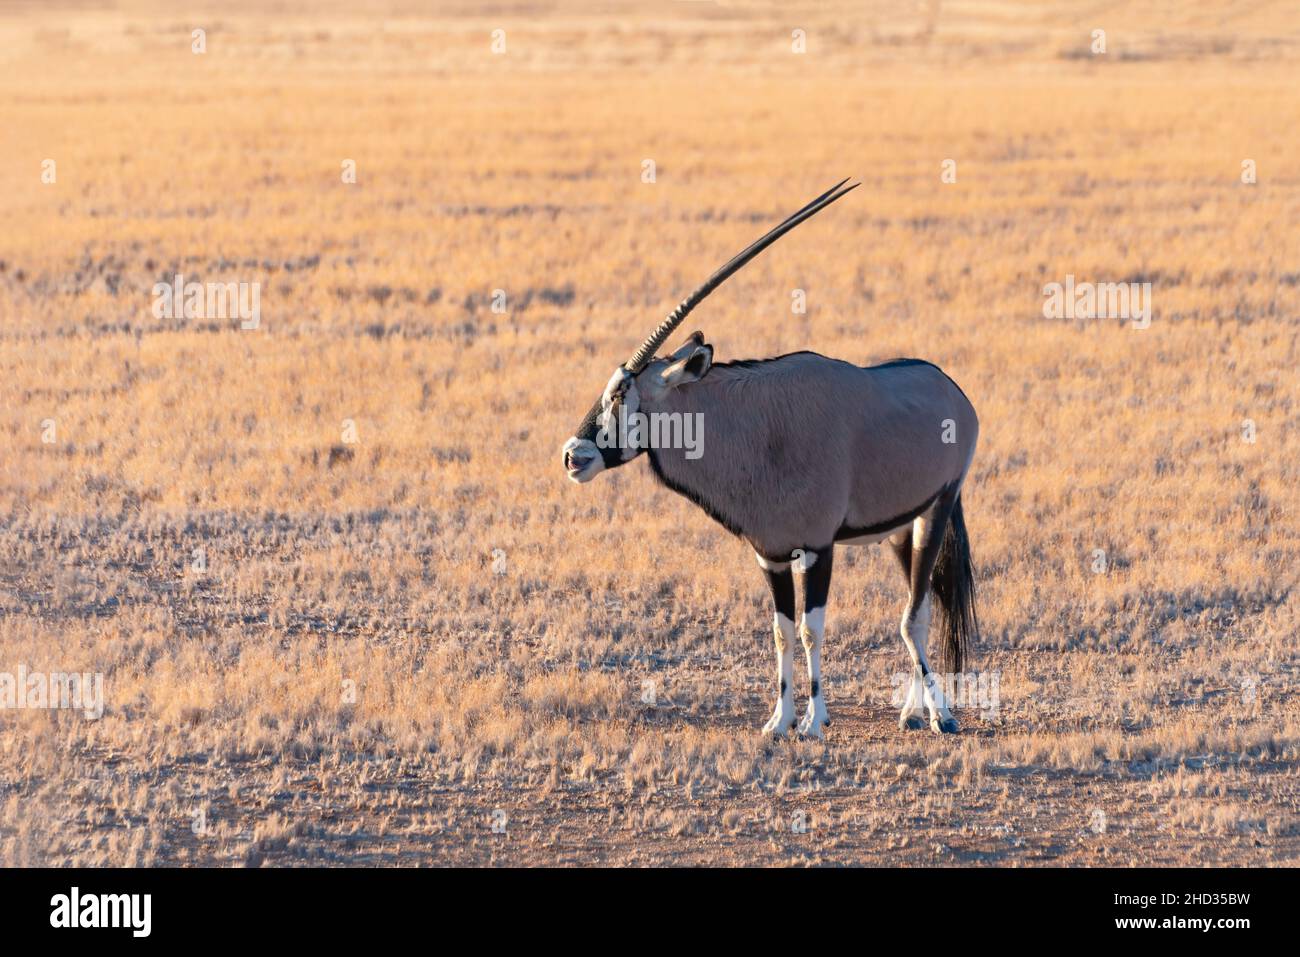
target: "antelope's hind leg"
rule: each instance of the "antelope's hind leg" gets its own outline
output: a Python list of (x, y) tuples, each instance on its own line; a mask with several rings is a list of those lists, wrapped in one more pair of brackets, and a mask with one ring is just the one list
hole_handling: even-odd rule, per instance
[(780, 736), (787, 734), (795, 727), (797, 721), (792, 687), (795, 631), (795, 597), (793, 577), (789, 562), (769, 561), (756, 553), (756, 558), (765, 575), (771, 591), (775, 606), (773, 629), (778, 669), (779, 697), (771, 717), (762, 729), (763, 733)]
[(830, 545), (816, 552), (809, 550), (804, 553), (803, 589), (804, 609), (800, 630), (803, 645), (805, 650), (810, 683), (810, 696), (805, 714), (799, 725), (800, 734), (821, 739), (824, 730), (830, 723), (827, 711), (821, 677), (821, 660), (825, 623), (825, 612), (832, 572), (834, 547)]
[[(919, 730), (926, 726), (923, 704), (924, 700), (921, 676), (914, 665), (909, 674), (906, 698), (900, 714), (899, 725), (900, 730)], [(902, 531), (895, 533), (888, 541), (900, 564), (910, 591), (911, 579), (912, 549), (912, 529), (910, 525)]]
[(932, 730), (941, 733), (956, 733), (959, 725), (950, 710), (940, 682), (929, 666), (927, 651), (929, 628), (932, 616), (931, 578), (948, 524), (956, 496), (943, 496), (928, 513), (917, 518), (913, 524), (910, 537), (910, 559), (908, 567), (910, 588), (909, 600), (900, 624), (900, 632), (912, 660), (913, 673), (909, 695), (899, 726), (905, 729), (920, 727), (920, 708), (922, 701), (929, 712), (929, 723)]

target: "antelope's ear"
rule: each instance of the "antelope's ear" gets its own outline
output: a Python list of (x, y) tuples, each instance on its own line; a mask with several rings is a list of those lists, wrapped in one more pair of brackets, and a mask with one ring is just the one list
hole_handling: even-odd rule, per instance
[(713, 351), (712, 346), (707, 344), (690, 344), (691, 348), (689, 352), (669, 364), (660, 374), (663, 384), (670, 389), (702, 379), (711, 368)]
[(703, 332), (699, 331), (695, 331), (668, 358), (669, 364), (690, 356), (695, 349), (705, 344)]

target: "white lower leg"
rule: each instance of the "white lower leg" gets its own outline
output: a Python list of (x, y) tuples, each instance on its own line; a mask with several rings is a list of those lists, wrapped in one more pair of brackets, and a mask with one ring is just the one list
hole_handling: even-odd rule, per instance
[[(921, 685), (921, 697), (928, 712), (932, 729), (955, 730), (955, 722), (948, 706), (942, 683), (931, 670), (927, 658), (928, 634), (932, 609), (930, 595), (928, 593), (910, 616), (905, 613), (902, 625), (903, 638), (914, 661), (916, 675), (913, 683)], [(920, 702), (916, 702), (916, 712), (920, 712)]]
[(804, 612), (800, 631), (806, 655), (810, 684), (810, 697), (805, 715), (799, 725), (800, 733), (821, 738), (825, 726), (829, 724), (821, 678), (821, 653), (824, 635), (825, 607)]
[(923, 688), (921, 671), (918, 665), (913, 665), (908, 680), (908, 692), (900, 716), (900, 722), (904, 723), (911, 719), (920, 720), (923, 716)]
[(953, 720), (943, 688), (942, 683), (934, 672), (930, 671), (925, 677), (925, 702), (930, 714), (931, 723)]
[(912, 663), (912, 671), (907, 699), (900, 717), (900, 723), (905, 723), (910, 719), (920, 719), (923, 713), (924, 691), (923, 674), (929, 668), (925, 664), (924, 646), (917, 643), (917, 621), (923, 611), (928, 617), (929, 599), (928, 594), (917, 608), (913, 608), (910, 602), (905, 609), (900, 624), (900, 633)]
[(774, 616), (773, 630), (777, 656), (780, 696), (772, 716), (762, 730), (766, 733), (782, 735), (788, 733), (795, 725), (795, 711), (793, 693), (793, 665), (795, 626), (793, 621), (778, 612)]

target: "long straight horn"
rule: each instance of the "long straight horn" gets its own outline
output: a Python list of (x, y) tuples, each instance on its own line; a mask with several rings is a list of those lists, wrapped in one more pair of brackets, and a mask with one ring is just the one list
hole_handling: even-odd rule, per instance
[(841, 189), (849, 180), (845, 179), (792, 215), (718, 269), (710, 278), (678, 306), (653, 332), (624, 366), (630, 373), (635, 374), (645, 366), (676, 328), (697, 305), (727, 279), (787, 232), (854, 189), (858, 184)]
[[(787, 232), (854, 189), (861, 184), (854, 184), (845, 188), (846, 178), (806, 205), (735, 256), (720, 268), (673, 311), (663, 321), (623, 366), (629, 373), (636, 374), (651, 360), (656, 352), (693, 309), (727, 279)], [(602, 410), (599, 400), (586, 417), (578, 434), (582, 436), (595, 429), (595, 423)]]

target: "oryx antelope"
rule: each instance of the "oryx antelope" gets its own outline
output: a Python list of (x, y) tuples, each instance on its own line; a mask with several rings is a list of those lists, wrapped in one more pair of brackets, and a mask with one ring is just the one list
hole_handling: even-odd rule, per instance
[[(913, 667), (900, 728), (923, 728), (923, 705), (933, 731), (955, 732), (958, 727), (926, 655), (933, 595), (943, 613), (942, 646), (948, 672), (961, 672), (968, 642), (977, 635), (973, 576), (960, 496), (979, 434), (976, 413), (961, 389), (936, 366), (917, 359), (899, 359), (866, 368), (806, 351), (769, 359), (714, 363), (712, 348), (697, 331), (673, 353), (655, 359), (655, 353), (691, 310), (721, 283), (779, 237), (850, 191), (843, 182), (805, 206), (726, 264), (666, 318), (626, 363), (615, 369), (603, 393), (562, 451), (568, 477), (579, 484), (646, 453), (658, 481), (689, 499), (753, 548), (775, 603), (774, 627), (780, 697), (763, 731), (783, 735), (794, 729), (817, 738), (829, 723), (819, 669), (835, 544), (870, 544), (888, 540), (907, 580), (910, 595), (899, 628)], [(634, 443), (620, 424), (637, 412), (702, 415), (704, 442), (693, 458), (681, 449)], [(799, 628), (810, 678), (810, 699), (803, 720), (797, 719), (792, 688), (795, 624), (794, 569), (802, 573), (803, 613)]]

